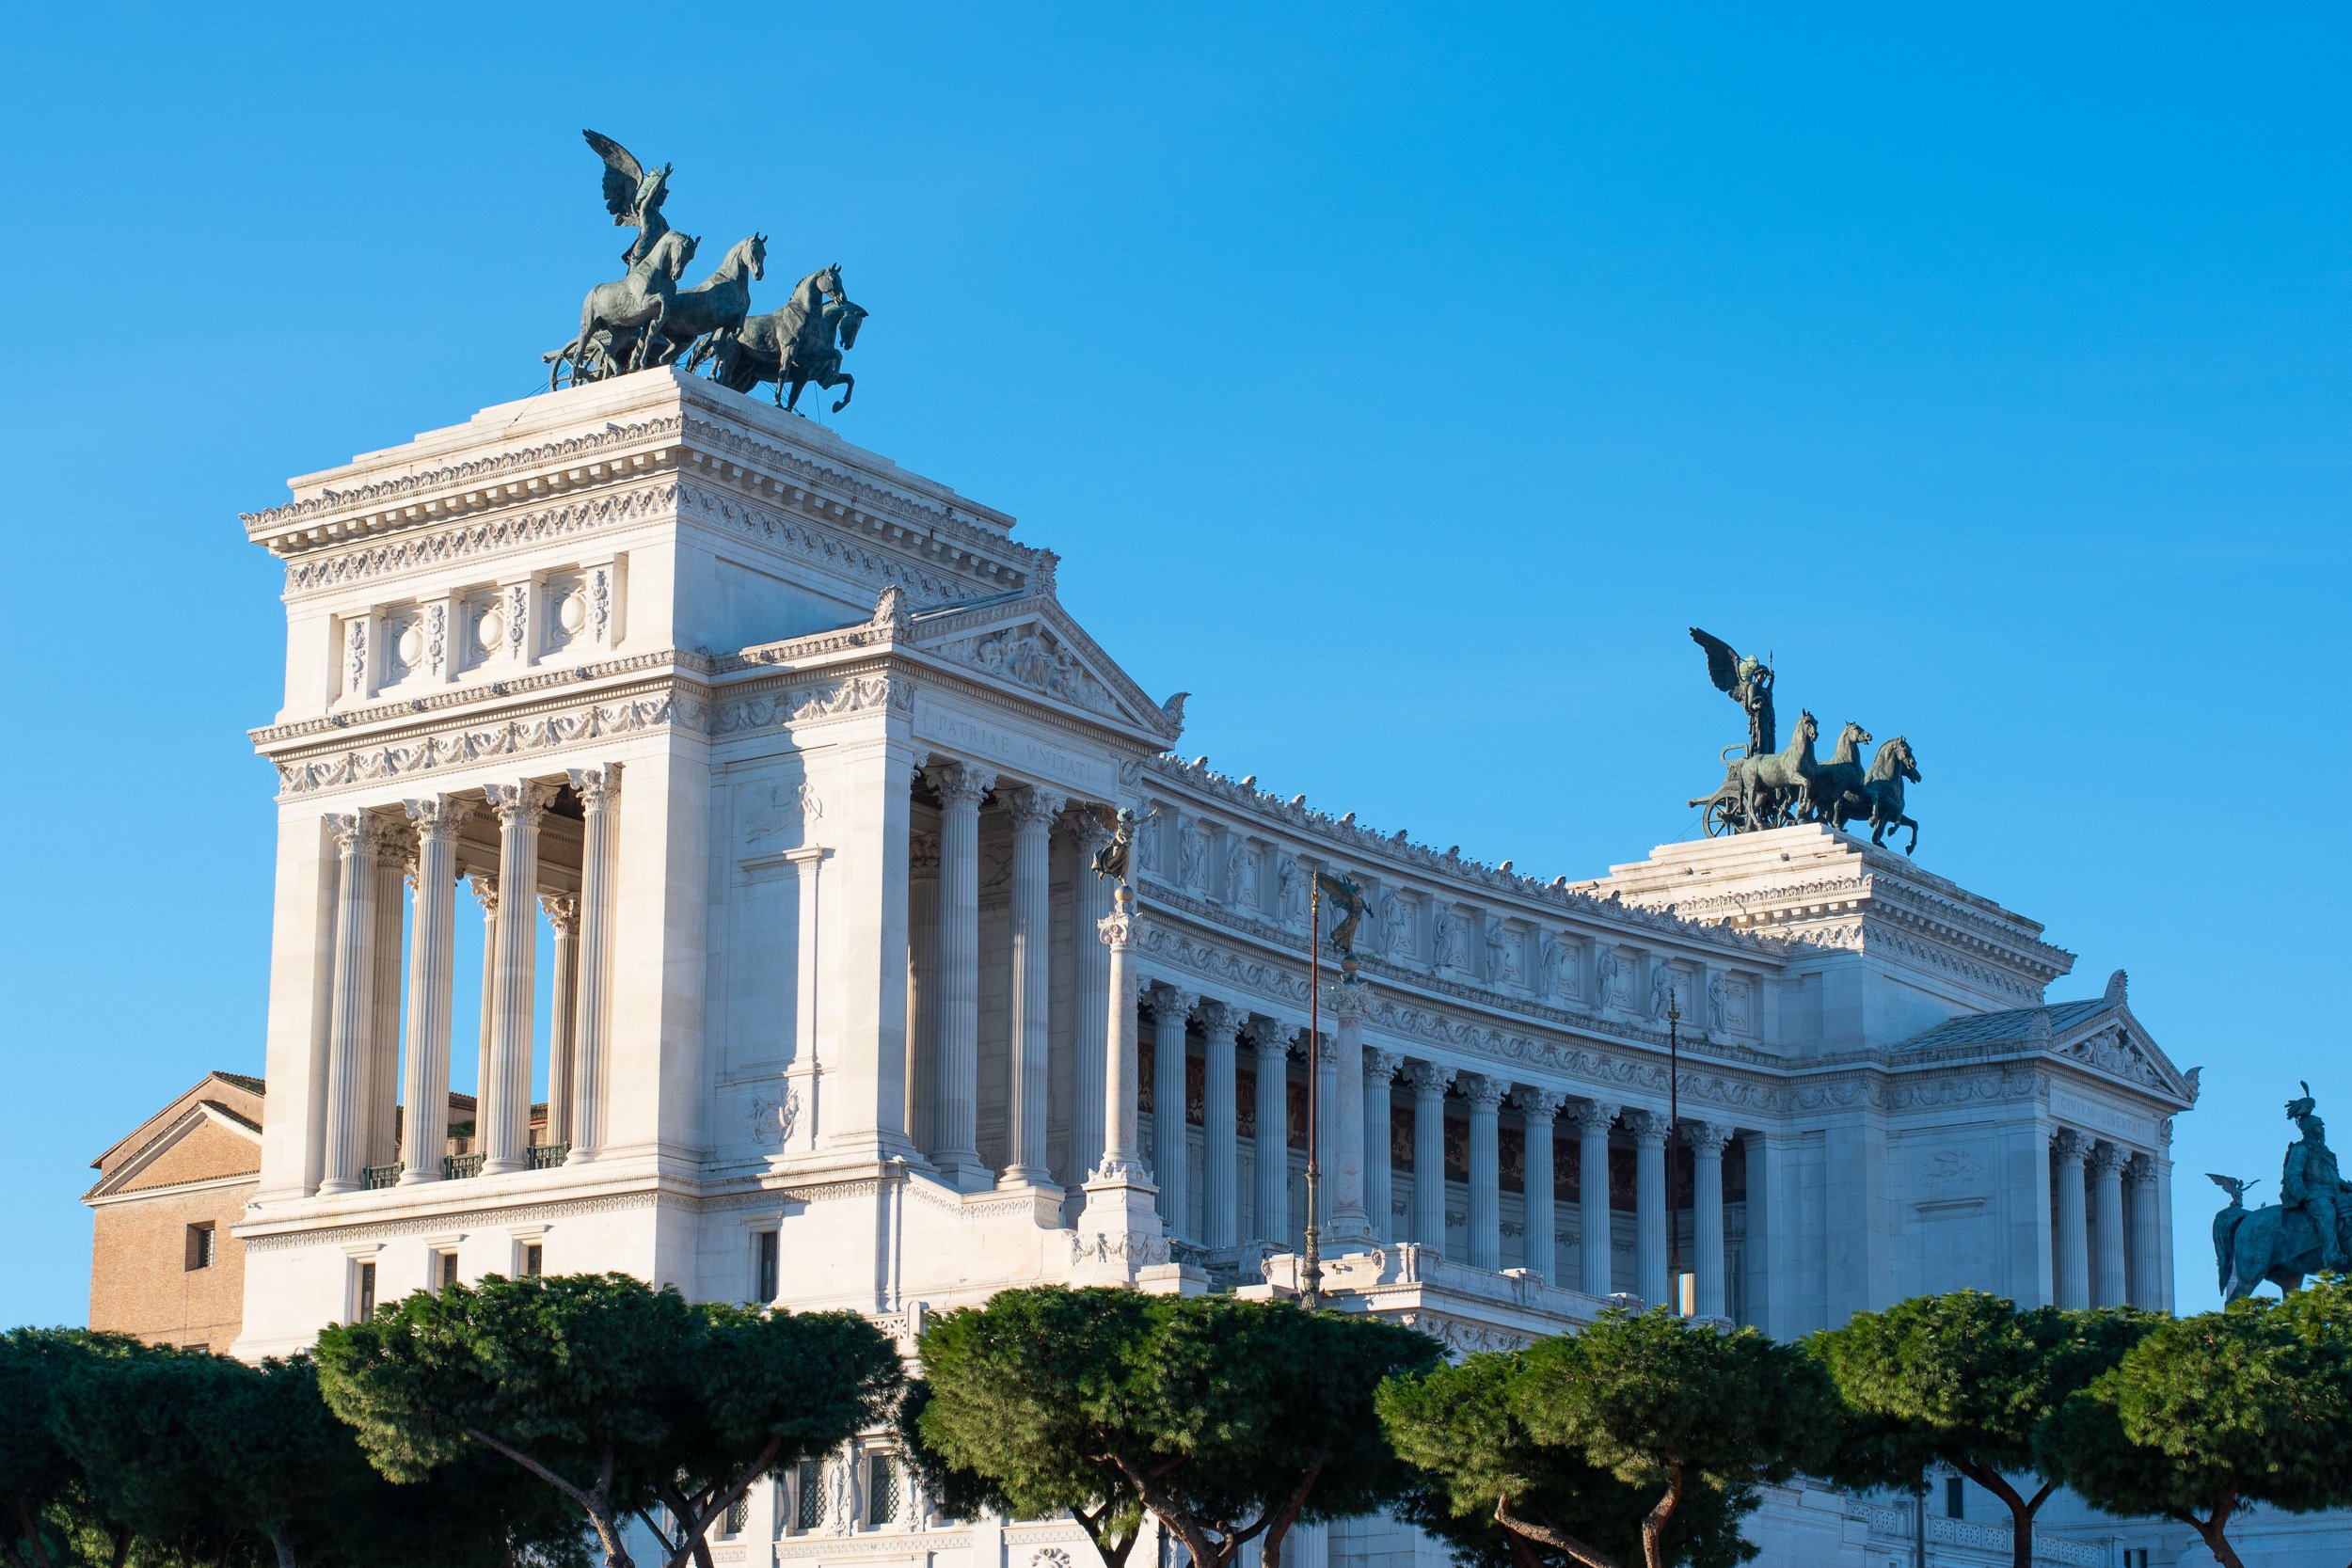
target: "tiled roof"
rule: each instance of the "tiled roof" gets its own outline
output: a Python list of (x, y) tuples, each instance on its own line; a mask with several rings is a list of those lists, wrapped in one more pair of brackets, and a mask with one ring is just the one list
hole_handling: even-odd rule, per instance
[(215, 1069), (211, 1075), (258, 1096), (265, 1094), (265, 1085), (263, 1079), (249, 1075)]
[(1985, 1044), (2029, 1037), (2037, 1016), (2046, 1013), (2053, 1035), (2062, 1034), (2117, 1006), (2113, 1000), (2103, 998), (2053, 1004), (2043, 1008), (2010, 1009), (1952, 1019), (1900, 1043), (1899, 1050), (1922, 1050), (1966, 1044)]

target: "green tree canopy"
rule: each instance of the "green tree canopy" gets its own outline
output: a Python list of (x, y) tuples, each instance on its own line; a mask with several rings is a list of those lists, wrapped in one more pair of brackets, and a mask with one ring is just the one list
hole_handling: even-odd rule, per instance
[[(2031, 1568), (2034, 1517), (2058, 1483), (2037, 1466), (2035, 1431), (2067, 1398), (2106, 1371), (2161, 1319), (2126, 1308), (2076, 1313), (2047, 1307), (2019, 1310), (2013, 1302), (1980, 1291), (1965, 1290), (1937, 1296), (1914, 1297), (1880, 1312), (1859, 1312), (1843, 1327), (1816, 1335), (1810, 1345), (1891, 1474), (1915, 1479), (1931, 1461), (1944, 1463), (1998, 1497), (2010, 1512), (2014, 1568)], [(2008, 1479), (2017, 1472), (2034, 1476), (2041, 1483), (2028, 1495)]]
[[(1581, 1448), (1538, 1442), (1520, 1418), (1514, 1382), (1525, 1372), (1525, 1351), (1478, 1354), (1415, 1378), (1391, 1380), (1377, 1396), (1382, 1422), (1398, 1454), (1422, 1477), (1393, 1506), (1398, 1516), (1450, 1543), (1465, 1568), (1541, 1568), (1632, 1561), (1643, 1556), (1641, 1523), (1654, 1502), (1650, 1493), (1589, 1462)], [(1663, 1532), (1665, 1560), (1704, 1568), (1730, 1568), (1754, 1553), (1740, 1539), (1737, 1513), (1722, 1489), (1703, 1485), (1687, 1495)], [(1534, 1528), (1507, 1528), (1498, 1517), (1504, 1514)], [(1552, 1544), (1564, 1540), (1577, 1544), (1575, 1551)]]
[(73, 1538), (85, 1535), (106, 1542), (106, 1558), (119, 1568), (131, 1550), (135, 1533), (129, 1524), (102, 1511), (83, 1484), (80, 1467), (56, 1433), (52, 1418), (67, 1385), (113, 1365), (167, 1354), (128, 1337), (72, 1329), (19, 1328), (0, 1335), (0, 1546), (15, 1568), (66, 1568), (84, 1555), (73, 1548)]
[(1490, 1520), (1518, 1568), (1544, 1561), (1618, 1568), (1636, 1554), (1651, 1568), (1682, 1561), (1715, 1568), (1754, 1555), (1738, 1535), (1738, 1521), (1758, 1503), (1757, 1487), (1829, 1462), (1839, 1415), (1830, 1383), (1806, 1355), (1748, 1328), (1724, 1335), (1658, 1310), (1641, 1314), (1609, 1311), (1581, 1332), (1556, 1337), (1507, 1355), (1478, 1357), (1413, 1384), (1391, 1385), (1382, 1395), (1382, 1413), (1398, 1450), (1431, 1477), (1422, 1513), (1442, 1513), (1473, 1542), (1495, 1542), (1475, 1521)]
[(2107, 1513), (2164, 1514), (2193, 1527), (2220, 1564), (2241, 1568), (2226, 1531), (2234, 1514), (2249, 1501), (2301, 1513), (2352, 1502), (2352, 1289), (2333, 1279), (2280, 1301), (2248, 1297), (2217, 1312), (2160, 1323), (2090, 1386), (2072, 1394), (2038, 1433), (2037, 1450), (2042, 1469)]
[[(627, 1275), (608, 1274), (510, 1280), (492, 1275), (474, 1289), (456, 1284), (384, 1307), (370, 1322), (327, 1329), (317, 1349), (326, 1400), (355, 1428), (373, 1465), (395, 1481), (418, 1480), (477, 1449), (501, 1455), (570, 1500), (586, 1516), (612, 1568), (632, 1568), (620, 1522), (633, 1513), (658, 1535), (670, 1568), (704, 1553), (708, 1527), (769, 1468), (829, 1450), (889, 1414), (901, 1382), (893, 1343), (855, 1313), (787, 1315), (729, 1306), (688, 1304), (675, 1290), (655, 1291)], [(654, 1515), (657, 1502), (669, 1510), (669, 1529)]]
[(1180, 1537), (1202, 1568), (1231, 1568), (1245, 1543), (1259, 1538), (1267, 1568), (1279, 1568), (1283, 1539), (1294, 1523), (1370, 1512), (1394, 1492), (1405, 1475), (1380, 1431), (1373, 1400), (1383, 1378), (1433, 1366), (1439, 1351), (1424, 1335), (1374, 1319), (1303, 1311), (1287, 1302), (1147, 1296), (1127, 1290), (1043, 1287), (1000, 1292), (985, 1306), (944, 1316), (925, 1330), (921, 1346), (928, 1383), (914, 1424), (930, 1465), (961, 1474), (1019, 1513), (1070, 1512), (1118, 1561), (1144, 1508)]

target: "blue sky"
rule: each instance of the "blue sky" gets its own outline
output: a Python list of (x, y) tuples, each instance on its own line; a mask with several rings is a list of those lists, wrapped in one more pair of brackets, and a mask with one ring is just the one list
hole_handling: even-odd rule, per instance
[(2275, 1176), (2296, 1076), (2350, 1126), (2338, 914), (2352, 752), (2343, 710), (2352, 282), (2344, 13), (2324, 8), (1923, 8), (1229, 7), (405, 7), (390, 10), (45, 8), (18, 16), (0, 129), (14, 153), (19, 305), (0, 391), (14, 479), (0, 635), (18, 692), (0, 939), (10, 1107), (0, 1147), (0, 1323), (78, 1320), (87, 1304), (88, 1159), (209, 1067), (261, 1070), (272, 784), (243, 733), (274, 714), (282, 652), (277, 575), (235, 515), (283, 498), (283, 480), (528, 392), (624, 239), (604, 221), (583, 123), (676, 166), (669, 214), (717, 251), (755, 228), (771, 236), (761, 309), (830, 260), (870, 310), (843, 434), (1021, 516), (1021, 536), (1061, 550), (1064, 599), (1152, 691), (1193, 690), (1186, 753), (1473, 856), (1581, 877), (1687, 834), (1738, 715), (1706, 686), (1688, 624), (1777, 653), (1784, 702), (1914, 741), (1921, 862), (2041, 920), (2081, 961), (2054, 996), (2088, 995), (2127, 965), (2139, 1015), (2206, 1092), (2175, 1138), (2183, 1304), (2211, 1299), (2205, 1169)]

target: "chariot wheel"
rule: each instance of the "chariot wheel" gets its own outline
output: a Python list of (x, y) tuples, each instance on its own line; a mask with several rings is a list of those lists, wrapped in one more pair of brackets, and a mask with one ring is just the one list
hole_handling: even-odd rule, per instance
[(1708, 801), (1703, 815), (1703, 830), (1707, 837), (1724, 836), (1738, 832), (1741, 820), (1737, 802), (1731, 800), (1718, 799)]
[(593, 348), (583, 351), (575, 347), (568, 347), (554, 358), (550, 365), (548, 387), (550, 391), (562, 389), (598, 378), (593, 369), (596, 354)]

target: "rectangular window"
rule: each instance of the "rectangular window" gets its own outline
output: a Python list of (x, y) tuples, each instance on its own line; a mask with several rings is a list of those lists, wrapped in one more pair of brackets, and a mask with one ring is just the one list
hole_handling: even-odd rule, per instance
[(748, 1489), (738, 1497), (727, 1506), (718, 1532), (723, 1537), (734, 1537), (742, 1533), (748, 1522), (749, 1513)]
[(376, 1303), (376, 1264), (373, 1261), (358, 1261), (354, 1264), (352, 1291), (353, 1322), (364, 1322), (373, 1317)]
[(1946, 1517), (1953, 1519), (1964, 1518), (1964, 1481), (1960, 1476), (1947, 1478), (1945, 1488), (1945, 1502)]
[(214, 1267), (216, 1255), (216, 1236), (215, 1224), (209, 1222), (186, 1227), (184, 1267), (189, 1272)]
[(825, 1499), (823, 1482), (823, 1461), (817, 1459), (803, 1460), (798, 1466), (795, 1481), (796, 1504), (794, 1517), (795, 1530), (805, 1532), (821, 1528), (825, 1522)]
[(437, 1291), (445, 1289), (459, 1282), (458, 1256), (454, 1249), (437, 1253), (435, 1257), (435, 1283)]
[(542, 1243), (532, 1243), (523, 1244), (521, 1250), (520, 1275), (529, 1279), (542, 1276), (543, 1259)]
[(881, 1453), (868, 1455), (866, 1463), (866, 1524), (869, 1528), (881, 1528), (897, 1522), (899, 1502), (898, 1470), (891, 1455)]
[(779, 1266), (780, 1236), (776, 1230), (759, 1231), (755, 1237), (755, 1251), (756, 1259), (755, 1291), (755, 1300), (763, 1304), (774, 1303), (779, 1291)]

